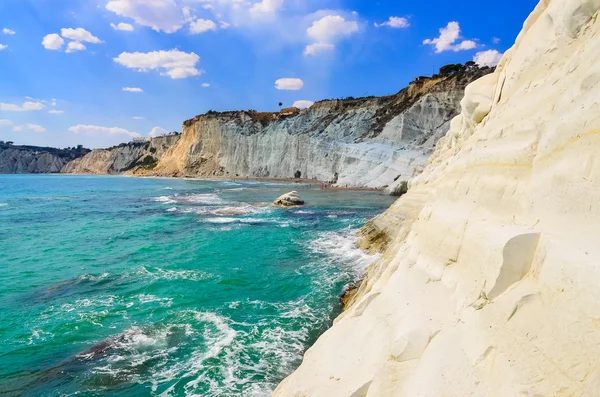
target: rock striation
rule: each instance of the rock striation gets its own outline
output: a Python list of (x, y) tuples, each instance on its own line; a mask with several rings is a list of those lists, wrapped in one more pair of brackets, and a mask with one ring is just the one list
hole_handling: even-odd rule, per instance
[(438, 140), (448, 131), (451, 119), (458, 114), (465, 86), (476, 79), (491, 72), (490, 68), (481, 68), (471, 65), (455, 74), (430, 78), (419, 78), (397, 94), (392, 96), (322, 101), (303, 111), (272, 113), (259, 113), (252, 111), (227, 112), (223, 113), (210, 112), (185, 122), (181, 139), (159, 162), (152, 173), (163, 176), (300, 178), (327, 181), (339, 186), (380, 188), (388, 187), (390, 192), (422, 171)]
[(64, 167), (61, 172), (65, 173), (88, 174), (118, 174), (125, 173), (143, 176), (148, 174), (156, 165), (161, 158), (166, 154), (168, 150), (178, 142), (180, 135), (167, 135), (148, 139), (147, 141), (125, 143), (108, 149), (95, 149), (85, 156), (71, 162)]
[(513, 47), (506, 53), (496, 71), (467, 86), (460, 113), (452, 122), (449, 133), (441, 140), (425, 171), (410, 182), (410, 190), (382, 215), (373, 220), (363, 231), (363, 246), (386, 250), (353, 296), (349, 308), (306, 354), (301, 367), (278, 386), (273, 397), (492, 396), (597, 396), (600, 389), (600, 263), (600, 160), (600, 0), (542, 0), (526, 21)]
[(59, 173), (64, 166), (75, 159), (83, 156), (90, 151), (81, 147), (76, 148), (60, 149), (46, 147), (28, 146), (20, 146), (0, 141), (0, 174), (34, 174)]

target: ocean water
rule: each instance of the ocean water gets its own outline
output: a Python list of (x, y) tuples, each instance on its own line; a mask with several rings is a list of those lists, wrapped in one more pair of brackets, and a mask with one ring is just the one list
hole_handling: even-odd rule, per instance
[[(0, 176), (0, 396), (23, 396), (268, 396), (277, 384), (300, 364), (303, 352), (328, 328), (339, 311), (339, 296), (345, 285), (355, 281), (365, 267), (376, 259), (354, 248), (354, 233), (366, 220), (387, 208), (394, 199), (374, 192), (321, 191), (311, 186), (243, 181), (211, 181), (90, 176), (21, 176)], [(308, 203), (304, 208), (280, 209), (268, 205), (273, 199), (290, 190), (298, 190)]]

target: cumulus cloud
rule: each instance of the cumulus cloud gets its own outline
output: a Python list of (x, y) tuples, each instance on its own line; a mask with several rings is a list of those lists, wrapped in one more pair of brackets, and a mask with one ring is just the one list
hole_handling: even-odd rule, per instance
[(315, 55), (322, 52), (327, 52), (331, 51), (335, 49), (335, 45), (328, 43), (315, 43), (313, 44), (307, 45), (304, 52), (304, 55)]
[(41, 126), (36, 124), (28, 123), (28, 124), (21, 126), (17, 126), (13, 127), (13, 132), (20, 132), (26, 130), (39, 133), (45, 132), (46, 130), (45, 128)]
[(202, 84), (201, 86), (205, 88), (207, 88), (211, 86), (209, 83), (202, 83)]
[(293, 107), (295, 107), (299, 109), (305, 109), (311, 107), (314, 103), (313, 101), (305, 100), (298, 100), (293, 103)]
[(159, 70), (162, 75), (171, 77), (173, 79), (178, 79), (200, 75), (201, 71), (196, 68), (196, 64), (200, 61), (200, 57), (194, 53), (186, 53), (177, 49), (173, 49), (168, 51), (157, 51), (146, 53), (139, 52), (133, 53), (122, 52), (118, 57), (113, 59), (117, 63), (139, 72), (146, 72), (150, 70)]
[(9, 35), (14, 35), (16, 32), (13, 30), (6, 28), (4, 28), (2, 32), (4, 33), (2, 34)]
[(145, 118), (141, 116), (134, 116), (133, 119), (136, 120), (142, 120)]
[(328, 15), (315, 22), (306, 30), (309, 37), (320, 43), (328, 43), (340, 37), (347, 36), (358, 31), (359, 27), (357, 21), (346, 21), (342, 16), (336, 15)]
[(96, 37), (88, 31), (82, 28), (78, 28), (74, 29), (70, 28), (62, 28), (61, 31), (61, 35), (63, 38), (72, 40), (78, 42), (86, 42), (95, 44), (102, 43), (102, 40)]
[(122, 90), (126, 92), (139, 93), (143, 93), (143, 89), (135, 87), (123, 87)]
[(304, 83), (301, 79), (297, 78), (280, 78), (282, 79), (278, 79), (275, 83), (275, 88), (278, 90), (299, 90), (303, 88), (304, 84)]
[(231, 24), (224, 21), (220, 21), (219, 25), (221, 29), (226, 29), (230, 27), (231, 25)]
[(273, 13), (282, 7), (284, 0), (263, 0), (260, 2), (255, 4), (251, 7), (250, 12), (255, 15), (262, 13)]
[(128, 131), (127, 129), (116, 127), (107, 127), (91, 125), (78, 125), (69, 128), (68, 131), (76, 134), (80, 134), (90, 136), (122, 135), (125, 135), (131, 137), (141, 137), (140, 133)]
[(46, 106), (40, 102), (35, 102), (27, 101), (21, 106), (13, 104), (0, 103), (0, 110), (5, 111), (10, 111), (19, 112), (28, 111), (41, 110)]
[(42, 44), (46, 49), (53, 50), (57, 50), (61, 49), (62, 45), (64, 44), (64, 40), (59, 35), (54, 33), (55, 34), (50, 34), (46, 35), (43, 39)]
[(216, 23), (211, 20), (202, 19), (198, 19), (190, 24), (190, 33), (195, 34), (197, 34), (213, 30), (213, 31), (217, 29), (217, 27)]
[(127, 31), (133, 31), (134, 29), (132, 25), (127, 23), (120, 23), (116, 24), (112, 23), (110, 25), (114, 30)]
[(66, 51), (68, 53), (70, 53), (78, 51), (82, 51), (86, 49), (86, 47), (85, 45), (81, 43), (76, 41), (71, 41), (73, 42), (69, 42)]
[(12, 125), (12, 121), (7, 119), (0, 119), (0, 127), (5, 126), (7, 126)]
[(501, 41), (501, 39), (497, 37), (493, 37), (492, 40), (493, 43), (495, 44), (499, 44)]
[(168, 134), (168, 131), (162, 128), (157, 126), (158, 127), (154, 127), (148, 135), (150, 137), (155, 137), (164, 135)]
[(53, 109), (48, 112), (50, 114), (61, 114), (65, 113), (64, 111), (60, 110)]
[(0, 51), (4, 50), (9, 47), (7, 46), (9, 45), (6, 45), (0, 44)]
[(167, 33), (173, 33), (179, 30), (186, 22), (189, 15), (189, 9), (180, 7), (174, 0), (111, 0), (106, 4), (106, 9), (120, 16), (133, 19), (139, 25), (149, 27), (156, 31), (161, 31)]
[(459, 22), (451, 21), (446, 27), (439, 29), (440, 35), (439, 37), (432, 39), (427, 39), (423, 41), (423, 44), (431, 45), (435, 47), (435, 52), (438, 53), (449, 50), (457, 52), (463, 50), (473, 49), (477, 47), (477, 43), (472, 40), (466, 40), (458, 41), (461, 39)]
[(488, 66), (492, 67), (497, 65), (500, 61), (503, 55), (496, 50), (489, 50), (485, 51), (476, 53), (473, 59), (474, 62), (481, 66)]
[(375, 23), (375, 27), (379, 27), (386, 26), (393, 28), (406, 28), (410, 27), (410, 24), (407, 18), (403, 17), (397, 17), (391, 16), (389, 20), (381, 24)]

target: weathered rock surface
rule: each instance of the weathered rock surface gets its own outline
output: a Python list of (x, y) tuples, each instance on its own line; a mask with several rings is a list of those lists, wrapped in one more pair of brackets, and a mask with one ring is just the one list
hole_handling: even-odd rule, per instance
[(47, 173), (59, 173), (64, 166), (74, 159), (87, 153), (87, 149), (60, 149), (30, 146), (19, 146), (0, 143), (0, 174), (25, 174), (32, 173), (36, 174)]
[(305, 202), (301, 198), (298, 192), (294, 191), (282, 195), (273, 202), (274, 205), (282, 207), (299, 206), (304, 205)]
[(115, 174), (126, 173), (140, 175), (145, 175), (156, 166), (157, 162), (163, 157), (168, 150), (178, 142), (180, 135), (169, 135), (149, 139), (147, 142), (132, 142), (124, 144), (107, 149), (98, 149), (92, 150), (89, 154), (66, 165), (61, 172), (66, 173), (91, 174)]
[(300, 368), (277, 387), (274, 397), (340, 397), (561, 396), (596, 397), (600, 388), (600, 261), (600, 50), (600, 0), (542, 0), (527, 20), (513, 48), (507, 52), (494, 74), (486, 76), (467, 87), (461, 114), (453, 120), (450, 131), (440, 143), (424, 173), (412, 181), (410, 190), (364, 230), (364, 237), (387, 249), (353, 298), (354, 303), (308, 351)]
[(235, 112), (218, 113), (210, 112), (185, 122), (181, 139), (161, 160), (153, 171), (156, 175), (211, 177), (215, 176), (289, 178), (299, 177), (333, 182), (342, 186), (382, 188), (388, 185), (391, 191), (399, 184), (413, 177), (422, 171), (438, 140), (448, 131), (450, 120), (459, 113), (459, 104), (467, 84), (492, 70), (475, 68), (469, 72), (462, 72), (455, 75), (430, 79), (419, 79), (398, 94), (387, 97), (322, 101), (303, 111), (287, 116), (277, 113)]

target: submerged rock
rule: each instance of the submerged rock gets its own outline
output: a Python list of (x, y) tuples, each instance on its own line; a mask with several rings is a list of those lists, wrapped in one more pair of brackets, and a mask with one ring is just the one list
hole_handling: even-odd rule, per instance
[(276, 199), (273, 203), (274, 205), (283, 207), (298, 206), (304, 205), (304, 202), (296, 191), (292, 191), (283, 195)]

